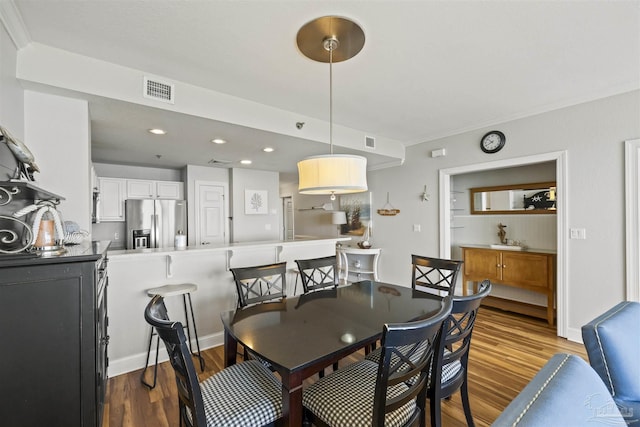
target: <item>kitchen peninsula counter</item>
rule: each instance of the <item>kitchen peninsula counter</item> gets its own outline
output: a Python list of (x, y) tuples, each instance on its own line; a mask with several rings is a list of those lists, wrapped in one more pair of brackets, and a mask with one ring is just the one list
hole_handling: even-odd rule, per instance
[[(142, 368), (145, 364), (150, 328), (144, 320), (143, 311), (150, 299), (146, 290), (168, 284), (193, 283), (199, 287), (192, 297), (201, 349), (223, 344), (223, 329), (219, 313), (236, 308), (237, 301), (236, 290), (230, 268), (269, 264), (277, 262), (287, 262), (287, 295), (293, 296), (295, 260), (335, 255), (336, 242), (347, 241), (351, 238), (300, 238), (292, 240), (263, 241), (191, 246), (182, 249), (168, 248), (125, 250), (109, 250), (110, 293), (108, 298), (110, 323), (109, 372), (112, 376)], [(184, 312), (180, 296), (165, 299), (171, 318), (184, 322)], [(160, 345), (160, 360), (167, 360), (165, 348)], [(149, 360), (155, 360), (154, 352)]]

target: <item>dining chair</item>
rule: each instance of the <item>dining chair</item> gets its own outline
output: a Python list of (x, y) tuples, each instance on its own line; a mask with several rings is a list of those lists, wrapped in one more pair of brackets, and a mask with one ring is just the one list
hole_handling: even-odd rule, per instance
[(483, 299), (490, 294), (492, 286), (489, 280), (485, 280), (480, 283), (477, 293), (469, 296), (454, 296), (451, 313), (444, 323), (443, 353), (441, 357), (443, 367), (431, 377), (427, 393), (430, 403), (431, 426), (441, 426), (441, 399), (449, 397), (460, 389), (463, 408), (468, 427), (473, 427), (474, 423), (470, 408), (468, 392), (468, 363), (472, 334), (479, 308)]
[(174, 369), (177, 386), (180, 426), (195, 427), (230, 425), (255, 426), (274, 425), (282, 416), (281, 384), (273, 373), (257, 361), (251, 360), (227, 367), (199, 384), (198, 379), (183, 328), (180, 322), (173, 322), (169, 319), (163, 297), (157, 294), (149, 302), (144, 313), (145, 319), (156, 331), (165, 344), (171, 365)]
[[(425, 412), (427, 383), (431, 368), (438, 369), (440, 365), (439, 354), (441, 355), (443, 323), (451, 311), (452, 301), (450, 297), (446, 297), (439, 312), (435, 315), (426, 319), (405, 323), (385, 324), (382, 331), (380, 358), (377, 363), (366, 359), (340, 369), (328, 375), (306, 388), (303, 393), (303, 403), (307, 414), (315, 425), (326, 426), (424, 426), (426, 422)], [(415, 382), (408, 381), (415, 377)]]
[(286, 297), (286, 261), (279, 263), (230, 269), (233, 275), (238, 295), (238, 307), (242, 308), (252, 304), (254, 304), (281, 299)]
[(458, 274), (464, 261), (451, 260), (412, 255), (412, 288), (415, 289), (425, 291), (433, 290), (446, 292), (447, 296), (448, 295), (453, 297)]
[[(468, 296), (456, 296), (452, 297), (453, 304), (451, 312), (443, 325), (444, 333), (443, 344), (440, 357), (442, 368), (438, 371), (434, 372), (429, 381), (427, 392), (430, 402), (431, 426), (441, 426), (441, 410), (440, 403), (442, 398), (447, 398), (460, 388), (464, 412), (468, 426), (474, 426), (469, 404), (467, 382), (468, 353), (470, 348), (472, 332), (481, 302), (491, 291), (491, 284), (488, 279), (480, 283), (478, 293)], [(381, 355), (380, 348), (367, 355), (364, 359), (379, 362)]]
[(321, 289), (334, 288), (338, 287), (338, 276), (337, 257), (334, 255), (325, 257), (300, 260), (295, 260), (301, 276), (304, 293), (307, 293)]
[[(286, 262), (279, 263), (230, 269), (233, 275), (236, 286), (238, 297), (238, 308), (243, 309), (251, 305), (282, 300), (286, 295)], [(250, 357), (259, 361), (266, 367), (271, 367), (270, 363), (254, 354), (245, 346), (243, 350), (244, 360), (249, 360)]]
[[(304, 295), (321, 290), (335, 289), (338, 285), (338, 277), (337, 256), (331, 256), (309, 259), (299, 260), (295, 260), (302, 282)], [(340, 363), (336, 362), (332, 365), (334, 371), (338, 369)], [(320, 378), (324, 377), (324, 368), (318, 373)]]

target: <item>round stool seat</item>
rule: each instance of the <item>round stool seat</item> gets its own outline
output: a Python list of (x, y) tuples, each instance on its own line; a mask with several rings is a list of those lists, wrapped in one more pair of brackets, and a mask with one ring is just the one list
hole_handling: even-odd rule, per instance
[[(187, 283), (181, 284), (171, 284), (149, 289), (146, 292), (149, 297), (160, 296), (164, 298), (182, 295), (184, 310), (184, 322), (183, 327), (187, 334), (190, 352), (199, 359), (201, 371), (204, 371), (205, 363), (204, 359), (201, 354), (191, 297), (191, 293), (195, 292), (198, 288), (196, 284)], [(149, 341), (146, 362), (140, 378), (141, 382), (150, 389), (154, 389), (156, 385), (159, 348), (160, 339), (152, 326)], [(153, 367), (153, 382), (148, 382), (145, 378), (145, 374), (149, 365), (149, 361), (154, 335), (157, 339), (155, 357), (155, 363)], [(192, 348), (191, 329), (193, 330), (197, 352), (194, 352)]]
[(159, 295), (163, 297), (168, 297), (187, 294), (197, 291), (197, 284), (187, 283), (183, 284), (165, 285), (147, 290), (147, 295), (151, 297), (155, 295)]

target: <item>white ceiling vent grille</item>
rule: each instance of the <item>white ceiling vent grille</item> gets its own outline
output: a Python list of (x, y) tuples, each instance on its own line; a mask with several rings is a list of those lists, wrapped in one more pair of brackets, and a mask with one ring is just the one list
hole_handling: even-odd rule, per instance
[(365, 145), (368, 149), (369, 148), (375, 149), (375, 137), (365, 136)]
[(172, 104), (174, 104), (174, 85), (169, 83), (164, 82), (146, 77), (144, 79), (144, 86), (143, 95), (144, 97)]

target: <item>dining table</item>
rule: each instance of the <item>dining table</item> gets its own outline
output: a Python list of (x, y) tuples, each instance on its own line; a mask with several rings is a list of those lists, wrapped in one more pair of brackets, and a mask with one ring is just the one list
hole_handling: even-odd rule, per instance
[(407, 287), (367, 280), (328, 290), (322, 290), (272, 302), (267, 302), (221, 313), (224, 331), (225, 367), (236, 363), (238, 343), (272, 367), (281, 377), (282, 386), (283, 424), (290, 426), (302, 426), (303, 408), (302, 401), (303, 381), (345, 357), (373, 343), (381, 337), (384, 324), (404, 323), (430, 317), (440, 310), (443, 297)]

